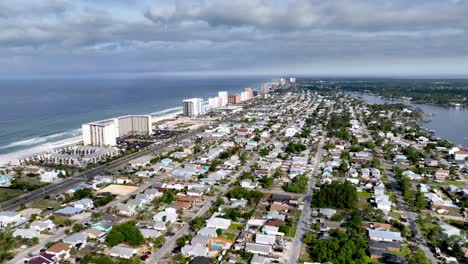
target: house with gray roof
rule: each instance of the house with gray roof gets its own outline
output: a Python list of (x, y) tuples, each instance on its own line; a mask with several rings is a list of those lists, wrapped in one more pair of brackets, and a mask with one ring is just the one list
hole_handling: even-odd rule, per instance
[(396, 232), (388, 231), (377, 230), (369, 229), (368, 231), (370, 239), (376, 241), (402, 241), (403, 239), (400, 232)]
[(19, 237), (28, 239), (37, 238), (39, 237), (40, 233), (35, 229), (31, 228), (27, 229), (19, 228), (12, 233), (13, 237)]
[(247, 243), (245, 247), (245, 251), (248, 252), (261, 255), (267, 255), (271, 253), (272, 251), (272, 247), (268, 245), (264, 245), (255, 243)]
[(87, 242), (87, 235), (83, 233), (75, 233), (65, 238), (64, 237), (63, 242), (66, 243), (73, 245), (75, 248), (80, 249), (85, 247)]
[(132, 258), (134, 255), (138, 253), (138, 249), (128, 247), (124, 246), (115, 246), (111, 248), (109, 255), (113, 257), (128, 259)]

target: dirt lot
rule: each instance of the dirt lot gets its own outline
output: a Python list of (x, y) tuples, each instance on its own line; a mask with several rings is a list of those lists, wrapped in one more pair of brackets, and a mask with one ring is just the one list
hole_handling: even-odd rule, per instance
[(112, 184), (96, 192), (98, 193), (109, 192), (115, 195), (120, 196), (126, 196), (130, 194), (138, 189), (138, 187), (134, 186), (120, 185), (114, 184)]

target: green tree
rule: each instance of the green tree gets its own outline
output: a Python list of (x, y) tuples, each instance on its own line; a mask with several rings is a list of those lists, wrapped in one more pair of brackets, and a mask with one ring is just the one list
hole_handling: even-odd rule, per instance
[(157, 237), (154, 241), (154, 247), (159, 248), (160, 248), (164, 245), (165, 241), (165, 236), (163, 235), (161, 235)]
[(182, 247), (186, 245), (187, 240), (186, 236), (181, 236), (183, 237), (178, 238), (176, 242), (177, 246)]
[(264, 176), (261, 180), (262, 187), (268, 189), (272, 188), (274, 183), (274, 179), (272, 177)]
[(123, 242), (124, 240), (125, 239), (123, 234), (119, 232), (109, 232), (109, 233), (106, 237), (106, 242), (109, 243), (110, 246), (115, 246)]

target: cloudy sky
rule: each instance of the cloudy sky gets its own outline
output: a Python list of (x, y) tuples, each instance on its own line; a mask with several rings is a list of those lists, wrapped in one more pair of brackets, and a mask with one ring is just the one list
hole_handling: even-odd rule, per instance
[(290, 0), (227, 0), (223, 1), (207, 0), (68, 0), (0, 0), (0, 78), (115, 76), (148, 76), (164, 74), (284, 74), (345, 76), (349, 75), (366, 76), (468, 75), (468, 0)]

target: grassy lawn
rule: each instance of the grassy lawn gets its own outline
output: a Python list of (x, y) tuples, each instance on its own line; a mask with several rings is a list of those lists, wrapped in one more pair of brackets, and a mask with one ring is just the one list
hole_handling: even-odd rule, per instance
[(313, 262), (313, 260), (309, 254), (307, 250), (307, 245), (303, 244), (302, 245), (299, 257), (299, 263), (309, 262)]
[(0, 202), (6, 201), (14, 198), (22, 194), (23, 194), (23, 190), (4, 188), (0, 188)]
[(56, 200), (48, 199), (42, 199), (30, 205), (31, 208), (35, 208), (45, 210), (43, 209), (47, 209), (47, 207), (53, 207), (55, 211), (56, 210), (59, 209), (61, 205), (61, 202)]
[(55, 215), (53, 220), (51, 221), (53, 221), (55, 225), (60, 225), (62, 224), (66, 226), (72, 225), (71, 224), (76, 221), (72, 221), (67, 217)]
[(228, 239), (234, 240), (236, 238), (237, 234), (237, 233), (235, 234), (228, 231), (223, 231), (222, 236), (223, 237), (227, 238)]
[(360, 191), (362, 192), (357, 192), (357, 193), (358, 198), (367, 199), (365, 200), (372, 198), (372, 194), (366, 191)]
[(238, 230), (242, 230), (244, 226), (243, 224), (237, 223), (233, 223), (229, 226), (229, 230), (238, 231)]
[(450, 185), (461, 186), (465, 186), (465, 182), (463, 181), (450, 180), (446, 180), (442, 182), (436, 182), (430, 183), (430, 185), (439, 186), (446, 186)]

